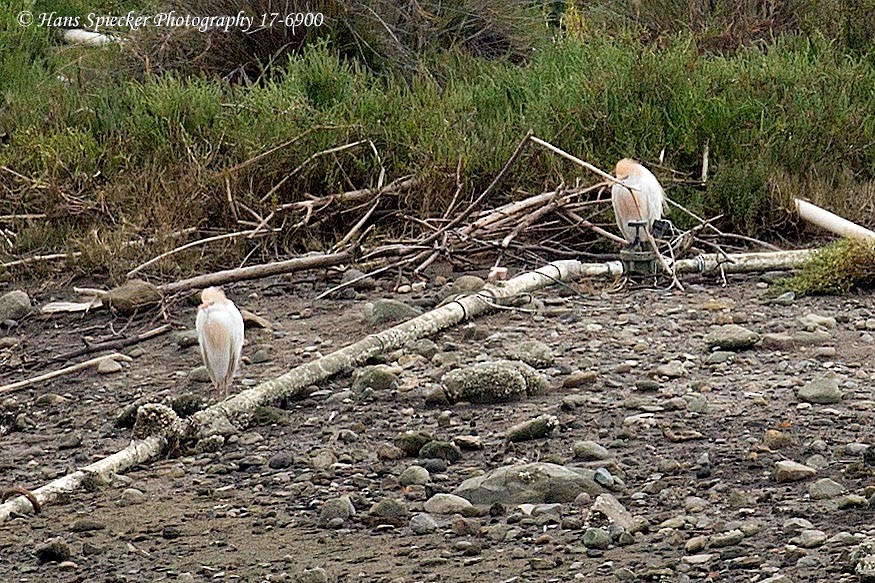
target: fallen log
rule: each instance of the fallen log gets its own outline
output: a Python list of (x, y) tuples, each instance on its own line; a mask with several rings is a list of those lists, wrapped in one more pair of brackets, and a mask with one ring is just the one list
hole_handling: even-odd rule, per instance
[(797, 212), (802, 219), (842, 237), (866, 240), (875, 240), (875, 232), (854, 223), (827, 210), (795, 197), (794, 201)]
[(27, 379), (8, 384), (0, 387), (0, 396), (34, 384), (76, 372), (99, 364), (105, 360), (119, 360), (129, 362), (133, 360), (129, 357), (119, 353), (110, 354), (98, 357), (82, 362), (64, 368)]

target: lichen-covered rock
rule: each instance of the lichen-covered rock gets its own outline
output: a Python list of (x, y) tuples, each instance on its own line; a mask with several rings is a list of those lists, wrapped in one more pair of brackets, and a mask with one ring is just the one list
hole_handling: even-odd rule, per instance
[(419, 457), (426, 459), (441, 459), (450, 462), (458, 461), (462, 457), (462, 453), (459, 447), (452, 443), (444, 441), (434, 440), (423, 445), (419, 452)]
[(151, 403), (147, 403), (138, 408), (136, 417), (136, 421), (133, 428), (133, 437), (136, 439), (142, 439), (154, 435), (163, 435), (169, 438), (178, 437), (181, 431), (181, 427), (180, 420), (172, 408), (161, 404)]
[(376, 390), (390, 390), (398, 386), (398, 375), (400, 369), (386, 365), (372, 365), (360, 369), (353, 384), (353, 389), (359, 391), (368, 388)]
[(400, 301), (392, 299), (379, 299), (371, 303), (366, 304), (364, 308), (364, 314), (366, 321), (375, 326), (400, 320), (404, 320), (419, 316), (422, 312), (419, 308), (411, 306)]
[(416, 431), (407, 431), (396, 436), (393, 441), (395, 446), (402, 450), (406, 455), (411, 456), (418, 454), (422, 447), (433, 440), (428, 433)]
[(546, 368), (553, 365), (554, 361), (554, 356), (551, 348), (543, 342), (536, 340), (529, 340), (518, 343), (509, 353), (510, 359), (521, 361), (535, 368)]
[(23, 290), (15, 290), (0, 296), (0, 322), (7, 320), (18, 320), (28, 315), (32, 310), (30, 298)]
[(442, 379), (448, 397), (452, 402), (465, 401), (476, 403), (497, 403), (518, 400), (528, 395), (536, 395), (546, 393), (547, 383), (540, 374), (528, 365), (519, 361), (495, 361), (497, 362), (482, 363), (448, 372)]

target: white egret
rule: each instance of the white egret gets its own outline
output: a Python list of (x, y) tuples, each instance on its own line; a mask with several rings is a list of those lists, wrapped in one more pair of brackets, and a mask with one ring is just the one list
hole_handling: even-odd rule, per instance
[(240, 361), (244, 337), (244, 325), (241, 313), (232, 301), (227, 298), (221, 288), (210, 287), (203, 290), (201, 297), (202, 303), (199, 307), (196, 322), (196, 329), (200, 350), (204, 363), (220, 397), (227, 394), (233, 377)]
[[(653, 174), (646, 168), (635, 160), (626, 158), (619, 161), (616, 165), (614, 173), (617, 178), (625, 183), (629, 188), (615, 183), (612, 188), (612, 204), (619, 229), (630, 245), (634, 243), (636, 235), (636, 227), (628, 225), (632, 222), (643, 222), (645, 227), (649, 231), (652, 227), (654, 222), (661, 219), (665, 204), (665, 198), (663, 188)], [(644, 234), (640, 233), (640, 238), (644, 240)]]

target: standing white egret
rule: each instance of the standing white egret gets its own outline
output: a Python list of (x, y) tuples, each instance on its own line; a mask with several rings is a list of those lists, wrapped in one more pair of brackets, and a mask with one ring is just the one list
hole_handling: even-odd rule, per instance
[(619, 161), (616, 165), (614, 173), (617, 178), (627, 184), (630, 188), (625, 187), (619, 184), (614, 184), (612, 188), (612, 203), (618, 226), (624, 237), (630, 244), (634, 243), (637, 229), (628, 222), (643, 222), (647, 230), (651, 229), (654, 221), (661, 219), (665, 203), (664, 191), (657, 179), (649, 170), (635, 160), (626, 158)]
[(201, 355), (220, 398), (227, 394), (233, 377), (240, 361), (244, 337), (244, 325), (242, 315), (233, 302), (227, 298), (221, 288), (210, 287), (203, 290), (201, 297), (202, 303), (199, 307), (196, 322), (196, 328)]

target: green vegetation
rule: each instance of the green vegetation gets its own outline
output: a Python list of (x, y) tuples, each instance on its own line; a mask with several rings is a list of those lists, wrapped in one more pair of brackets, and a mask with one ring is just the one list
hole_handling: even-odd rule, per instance
[(793, 290), (798, 296), (809, 295), (825, 295), (844, 294), (854, 290), (875, 287), (875, 244), (856, 240), (840, 240), (818, 250), (813, 259), (791, 278), (781, 282), (774, 290), (775, 295)]
[[(48, 213), (48, 220), (18, 220), (1, 225), (16, 234), (0, 241), (0, 260), (54, 252), (81, 251), (76, 267), (117, 277), (134, 264), (180, 243), (166, 235), (189, 227), (239, 229), (228, 203), (228, 185), (239, 205), (265, 217), (278, 203), (376, 185), (383, 167), (389, 179), (408, 174), (421, 175), (423, 186), (397, 202), (408, 213), (440, 213), (452, 197), (458, 164), (466, 196), (480, 191), (494, 176), (527, 130), (607, 170), (621, 157), (633, 156), (654, 168), (672, 197), (704, 216), (723, 214), (723, 227), (767, 238), (795, 234), (787, 210), (791, 196), (801, 195), (851, 219), (870, 224), (875, 195), (875, 23), (864, 15), (875, 12), (875, 0), (797, 0), (781, 12), (768, 12), (766, 3), (678, 3), (667, 0), (607, 1), (585, 4), (456, 0), (424, 15), (390, 9), (383, 0), (338, 0), (319, 4), (331, 18), (323, 29), (253, 43), (251, 36), (222, 33), (206, 46), (204, 33), (144, 29), (124, 45), (100, 48), (64, 46), (46, 28), (18, 26), (15, 9), (0, 22), (0, 132), (0, 214)], [(532, 192), (581, 175), (579, 168), (532, 147), (504, 184)], [(340, 214), (309, 229), (286, 229), (277, 243), (286, 252), (319, 246), (349, 228)], [(162, 2), (75, 2), (24, 2), (31, 11), (122, 13), (137, 7), (146, 15), (160, 9)], [(233, 13), (265, 2), (243, 0), (214, 3), (175, 0), (175, 9), (196, 14)], [(215, 262), (225, 265), (253, 250), (239, 242), (213, 248)], [(222, 172), (297, 136), (294, 143), (225, 176)], [(168, 262), (164, 269), (206, 268), (199, 250), (183, 256), (183, 268)], [(311, 159), (313, 153), (360, 140), (374, 143)], [(706, 144), (711, 154), (708, 184), (696, 184)], [(269, 198), (261, 200), (284, 176), (301, 165), (301, 169)], [(152, 237), (145, 246), (122, 243)]]

